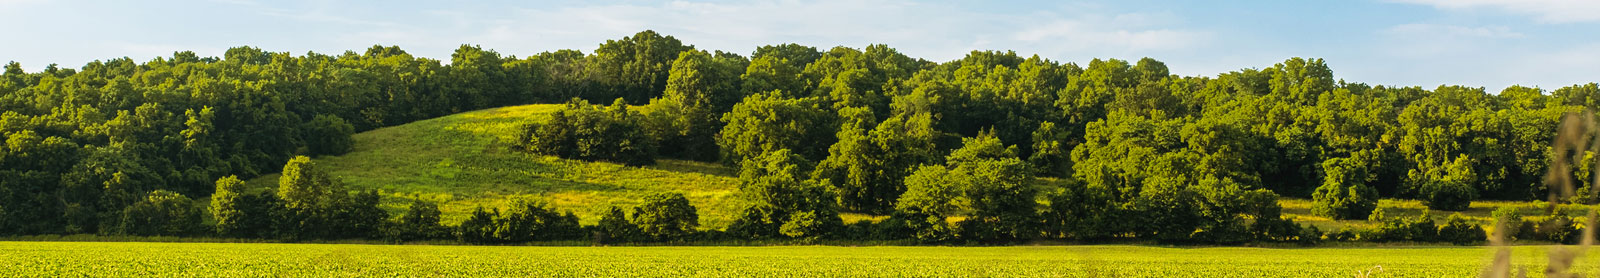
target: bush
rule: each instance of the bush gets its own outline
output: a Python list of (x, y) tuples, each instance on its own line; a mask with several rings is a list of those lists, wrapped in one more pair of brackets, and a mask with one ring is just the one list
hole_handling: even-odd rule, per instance
[(1477, 192), (1469, 184), (1458, 182), (1447, 182), (1441, 181), (1432, 183), (1429, 190), (1425, 195), (1425, 202), (1430, 209), (1434, 209), (1452, 211), (1459, 211), (1466, 210), (1469, 206), (1471, 201), (1477, 197)]
[(525, 125), (519, 141), (522, 148), (533, 153), (558, 156), (563, 158), (593, 161), (609, 161), (634, 166), (655, 164), (657, 141), (649, 136), (644, 117), (638, 111), (630, 111), (623, 99), (617, 99), (613, 104), (603, 109), (575, 97), (560, 110), (553, 113), (546, 123)]
[(305, 139), (310, 155), (339, 155), (347, 153), (353, 149), (353, 143), (351, 137), (354, 133), (354, 127), (344, 119), (333, 115), (316, 115), (305, 127)]
[(1436, 241), (1438, 229), (1435, 223), (1428, 215), (1427, 210), (1421, 215), (1410, 218), (1396, 218), (1388, 219), (1378, 226), (1366, 231), (1359, 236), (1361, 240), (1377, 242), (1408, 241), (1425, 242)]
[(1323, 216), (1341, 220), (1346, 219), (1365, 219), (1377, 206), (1379, 196), (1377, 190), (1367, 184), (1368, 172), (1366, 165), (1362, 164), (1357, 160), (1350, 158), (1333, 158), (1321, 164), (1326, 174), (1323, 184), (1317, 188), (1313, 195), (1314, 204), (1312, 211), (1314, 215)]
[(1538, 222), (1534, 231), (1534, 238), (1540, 240), (1558, 243), (1575, 243), (1579, 236), (1579, 229), (1574, 225), (1575, 223), (1571, 218), (1558, 211), (1557, 213), (1547, 216), (1541, 221)]
[(1504, 237), (1508, 241), (1515, 240), (1521, 237), (1529, 237), (1533, 236), (1533, 223), (1524, 220), (1522, 215), (1517, 207), (1507, 206), (1498, 208), (1492, 212), (1492, 216), (1495, 222), (1496, 227), (1495, 231)]
[(829, 224), (824, 223), (820, 220), (815, 212), (807, 211), (792, 213), (789, 218), (780, 228), (780, 233), (791, 238), (814, 238), (828, 233)]
[(457, 227), (457, 236), (460, 241), (470, 243), (492, 243), (496, 241), (495, 234), (496, 227), (495, 220), (498, 216), (498, 210), (492, 210), (486, 211), (481, 207), (477, 207), (467, 220), (466, 220)]
[(693, 233), (699, 224), (697, 211), (681, 193), (658, 193), (645, 198), (644, 202), (636, 208), (633, 221), (640, 229), (643, 236), (658, 240), (670, 240), (679, 239)]
[(443, 237), (447, 231), (445, 227), (440, 224), (441, 212), (434, 203), (418, 200), (414, 200), (405, 214), (401, 215), (396, 224), (392, 228), (390, 234), (392, 239), (400, 241), (423, 240)]
[(1484, 241), (1486, 237), (1485, 231), (1479, 225), (1472, 223), (1464, 216), (1459, 213), (1454, 213), (1448, 217), (1444, 226), (1439, 227), (1438, 234), (1438, 240), (1452, 243), (1458, 245), (1469, 245)]
[(598, 243), (614, 243), (634, 240), (640, 233), (638, 227), (630, 222), (625, 212), (621, 209), (613, 206), (606, 215), (602, 216), (597, 225), (593, 229), (594, 241)]
[(191, 235), (201, 231), (201, 210), (193, 204), (192, 199), (170, 191), (158, 190), (149, 193), (145, 200), (140, 201), (126, 208), (123, 212), (117, 230), (118, 234), (145, 236), (176, 236)]
[(576, 239), (582, 237), (581, 230), (576, 217), (570, 212), (564, 215), (560, 214), (538, 202), (527, 200), (518, 200), (507, 210), (496, 218), (494, 236), (499, 241), (516, 243), (520, 242)]

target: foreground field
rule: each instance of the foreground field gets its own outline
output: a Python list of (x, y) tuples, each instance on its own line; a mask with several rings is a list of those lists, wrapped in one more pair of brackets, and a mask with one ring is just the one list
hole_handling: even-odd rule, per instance
[[(690, 276), (747, 277), (758, 276), (935, 276), (1198, 277), (1351, 277), (1358, 272), (1382, 268), (1374, 277), (1471, 277), (1481, 270), (1491, 251), (1482, 247), (1339, 248), (1280, 249), (1262, 248), (1176, 248), (1129, 246), (901, 247), (543, 247), (192, 243), (0, 242), (0, 276), (74, 277), (79, 276), (229, 276), (233, 277), (284, 276), (476, 276), (480, 277), (537, 276), (671, 277)], [(1514, 264), (1541, 278), (1547, 246), (1525, 246), (1514, 249)], [(1598, 260), (1592, 254), (1579, 263), (1582, 273), (1596, 273)]]

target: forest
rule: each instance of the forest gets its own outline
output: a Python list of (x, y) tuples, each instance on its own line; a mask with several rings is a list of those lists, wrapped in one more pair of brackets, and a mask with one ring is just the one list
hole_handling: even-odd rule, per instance
[[(760, 46), (750, 55), (698, 49), (671, 36), (646, 31), (603, 43), (589, 53), (563, 50), (518, 57), (464, 44), (445, 61), (413, 56), (396, 46), (374, 46), (363, 52), (291, 54), (237, 46), (220, 57), (200, 57), (189, 50), (143, 62), (122, 58), (91, 62), (76, 70), (51, 65), (31, 74), (13, 61), (0, 79), (0, 236), (59, 234), (220, 237), (283, 240), (367, 239), (396, 241), (451, 240), (476, 244), (512, 244), (538, 241), (677, 242), (700, 240), (906, 240), (923, 243), (1130, 239), (1201, 243), (1359, 241), (1482, 242), (1485, 229), (1458, 216), (1445, 219), (1387, 217), (1377, 208), (1378, 199), (1416, 199), (1432, 210), (1461, 211), (1477, 199), (1592, 204), (1593, 153), (1555, 154), (1551, 146), (1562, 118), (1593, 112), (1600, 103), (1600, 84), (1588, 83), (1551, 90), (1518, 86), (1492, 91), (1479, 87), (1374, 85), (1337, 79), (1323, 59), (1291, 58), (1274, 65), (1203, 76), (1178, 76), (1156, 59), (1096, 59), (1081, 65), (1003, 51), (974, 51), (955, 61), (939, 62), (910, 57), (886, 45), (824, 49), (794, 44)], [(632, 208), (616, 208), (592, 226), (540, 200), (521, 200), (507, 207), (483, 207), (459, 225), (442, 225), (437, 205), (418, 201), (398, 216), (377, 208), (378, 193), (350, 190), (317, 166), (315, 157), (348, 153), (354, 133), (472, 110), (533, 103), (566, 103), (548, 122), (525, 126), (515, 148), (530, 154), (638, 166), (666, 158), (723, 163), (738, 172), (740, 196), (750, 203), (727, 230), (700, 230), (695, 207), (680, 194), (659, 194)], [(1325, 231), (1281, 217), (1279, 198), (1310, 198), (1318, 217), (1379, 220), (1377, 228)], [(1556, 215), (1529, 222), (1512, 212), (1495, 213), (1522, 237), (1561, 242), (1576, 239), (1574, 220)], [(1550, 200), (1546, 172), (1570, 173), (1581, 197)], [(277, 189), (249, 193), (241, 180), (281, 172)], [(1583, 162), (1552, 172), (1552, 157), (1577, 154)], [(883, 216), (880, 220), (844, 223), (843, 212)]]

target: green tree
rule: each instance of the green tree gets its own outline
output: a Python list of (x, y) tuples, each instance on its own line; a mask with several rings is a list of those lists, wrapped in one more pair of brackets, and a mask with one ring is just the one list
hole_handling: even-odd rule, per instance
[[(987, 240), (1029, 238), (1037, 236), (1036, 191), (1030, 183), (1032, 176), (1027, 164), (1016, 156), (1014, 146), (1005, 146), (990, 132), (975, 138), (963, 138), (964, 146), (951, 152), (944, 165), (923, 166), (906, 179), (907, 191), (896, 206), (901, 212), (918, 212), (930, 215), (930, 220), (941, 220), (946, 217), (966, 217), (959, 229), (968, 237)], [(929, 223), (938, 226), (945, 223)]]
[(319, 115), (306, 125), (305, 131), (307, 146), (312, 155), (342, 155), (352, 150), (353, 144), (351, 137), (354, 133), (353, 126), (341, 118), (331, 115)]
[(602, 217), (594, 228), (595, 235), (595, 240), (600, 243), (610, 243), (623, 242), (635, 239), (640, 233), (638, 226), (634, 225), (628, 218), (627, 214), (620, 208), (614, 206), (609, 209), (607, 214)]
[(405, 213), (401, 215), (396, 224), (394, 238), (401, 241), (431, 239), (438, 238), (444, 235), (446, 231), (446, 227), (440, 224), (441, 216), (441, 212), (435, 204), (421, 200), (414, 200)]
[(797, 238), (827, 236), (843, 227), (834, 194), (822, 186), (801, 178), (804, 174), (805, 160), (786, 149), (781, 149), (742, 163), (740, 174), (740, 193), (749, 205), (743, 211), (741, 215), (729, 229), (733, 233), (754, 238), (784, 235)]
[(827, 154), (825, 149), (806, 146), (826, 146), (834, 141), (830, 135), (835, 117), (818, 99), (812, 98), (795, 99), (785, 97), (784, 92), (776, 91), (747, 97), (721, 118), (726, 124), (717, 137), (717, 143), (722, 150), (722, 160), (730, 164), (734, 164), (760, 156), (765, 153), (788, 148), (809, 161), (818, 161)]
[(1373, 177), (1369, 174), (1369, 169), (1364, 157), (1353, 157), (1351, 158), (1336, 158), (1330, 159), (1323, 163), (1323, 169), (1326, 174), (1323, 185), (1317, 188), (1313, 196), (1313, 214), (1338, 219), (1365, 219), (1377, 207), (1378, 199), (1378, 191), (1367, 184)]
[(674, 61), (681, 52), (694, 49), (671, 36), (663, 36), (651, 30), (646, 30), (618, 40), (608, 40), (600, 46), (586, 62), (590, 76), (615, 93), (607, 98), (622, 98), (638, 100), (648, 100), (661, 95), (665, 88), (670, 75), (669, 71)]
[(201, 224), (201, 212), (199, 208), (193, 205), (193, 201), (189, 198), (171, 191), (158, 190), (150, 192), (147, 198), (128, 207), (121, 214), (122, 218), (116, 230), (118, 234), (146, 236), (179, 236), (190, 235), (200, 232), (203, 228)]
[(897, 115), (875, 125), (870, 111), (864, 108), (846, 108), (841, 110), (843, 123), (836, 136), (839, 141), (829, 148), (830, 155), (817, 166), (810, 178), (840, 194), (840, 203), (844, 208), (856, 211), (884, 214), (893, 210), (894, 202), (905, 189), (903, 178), (917, 166), (935, 162), (938, 158), (935, 142), (944, 134), (934, 129), (933, 116), (923, 113), (912, 115)]
[(681, 194), (675, 193), (659, 193), (646, 197), (640, 205), (635, 209), (633, 223), (641, 229), (641, 235), (657, 240), (673, 240), (680, 239), (695, 232), (699, 224), (699, 218), (696, 208), (689, 204), (688, 200)]

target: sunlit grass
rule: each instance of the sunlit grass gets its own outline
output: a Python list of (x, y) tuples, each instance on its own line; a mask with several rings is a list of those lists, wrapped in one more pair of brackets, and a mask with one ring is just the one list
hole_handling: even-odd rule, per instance
[[(612, 163), (579, 161), (529, 154), (513, 150), (512, 143), (522, 125), (543, 120), (561, 105), (526, 105), (474, 111), (355, 134), (355, 150), (345, 155), (314, 158), (353, 190), (379, 190), (385, 197), (382, 206), (398, 215), (412, 198), (439, 202), (446, 223), (460, 223), (476, 207), (504, 207), (511, 198), (529, 196), (545, 200), (559, 210), (572, 210), (585, 223), (593, 224), (610, 206), (633, 207), (646, 195), (662, 192), (682, 192), (699, 210), (703, 224), (708, 228), (721, 228), (729, 224), (740, 205), (736, 202), (737, 182), (733, 171), (719, 164), (687, 161), (663, 160), (656, 166), (630, 167)], [(267, 175), (249, 181), (256, 189), (276, 186), (277, 175)]]

